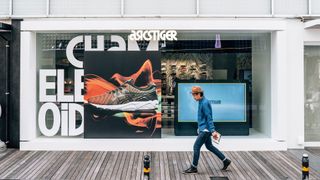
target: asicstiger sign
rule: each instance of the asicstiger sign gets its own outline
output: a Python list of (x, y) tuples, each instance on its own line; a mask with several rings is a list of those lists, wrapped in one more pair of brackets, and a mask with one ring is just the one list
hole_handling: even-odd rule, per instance
[(145, 40), (148, 41), (152, 40), (157, 41), (161, 40), (164, 41), (172, 41), (177, 40), (177, 32), (174, 30), (132, 30), (130, 36), (129, 34), (129, 38), (130, 40), (139, 41)]

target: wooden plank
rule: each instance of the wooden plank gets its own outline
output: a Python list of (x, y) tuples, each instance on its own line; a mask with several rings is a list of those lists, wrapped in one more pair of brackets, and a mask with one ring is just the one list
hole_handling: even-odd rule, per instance
[(96, 176), (96, 179), (102, 179), (102, 176), (106, 169), (106, 167), (108, 163), (112, 152), (105, 152), (107, 153), (104, 159), (103, 160), (103, 161)]
[(88, 152), (81, 151), (83, 152), (79, 152), (79, 156), (74, 160), (74, 162), (70, 168), (69, 172), (66, 177), (65, 179), (75, 179), (75, 178), (77, 175), (76, 171), (77, 173), (78, 169), (82, 168), (81, 167), (81, 164), (88, 153)]
[(176, 177), (179, 177), (176, 179), (184, 179), (182, 178), (182, 174), (181, 171), (182, 173), (181, 163), (180, 165), (180, 160), (177, 154), (179, 153), (177, 152), (173, 152), (169, 154), (172, 154), (173, 162), (174, 170)]
[(102, 152), (102, 156), (101, 154), (100, 158), (97, 159), (97, 163), (91, 176), (90, 179), (95, 180), (101, 166), (107, 154), (107, 152)]
[(173, 165), (173, 159), (171, 155), (170, 157), (170, 152), (164, 152), (164, 158), (167, 159), (168, 169), (169, 179), (178, 179), (175, 174), (174, 168)]
[(274, 179), (283, 179), (286, 177), (282, 175), (275, 167), (270, 164), (266, 158), (261, 155), (261, 152), (254, 151), (250, 153), (255, 157), (256, 157), (256, 158), (260, 165), (262, 165), (266, 170), (267, 171), (275, 177)]
[(39, 158), (40, 161), (36, 162), (35, 162), (31, 165), (30, 166), (29, 170), (26, 168), (23, 173), (23, 171), (17, 176), (15, 177), (18, 179), (29, 179), (33, 178), (38, 174), (42, 172), (46, 167), (46, 164), (51, 161), (54, 161), (55, 157), (56, 159), (57, 152), (45, 152), (48, 154), (44, 154), (43, 158)]
[(267, 169), (261, 164), (259, 159), (255, 157), (253, 152), (247, 152), (247, 154), (253, 161), (256, 165), (256, 166), (260, 167), (261, 170), (267, 175), (268, 175), (268, 179), (276, 179), (276, 176), (275, 176), (268, 171), (271, 171)]
[(64, 173), (62, 177), (62, 179), (71, 179), (74, 172), (77, 167), (78, 167), (79, 163), (82, 159), (83, 155), (85, 152), (77, 152), (75, 158), (73, 159), (72, 160), (67, 169)]
[(130, 179), (131, 174), (133, 167), (134, 162), (135, 154), (134, 152), (130, 152), (129, 158), (128, 160), (128, 164), (127, 162), (128, 166), (125, 174), (126, 175), (121, 178), (127, 180)]
[(4, 175), (3, 174), (6, 170), (10, 169), (11, 166), (16, 164), (20, 161), (29, 156), (31, 156), (32, 153), (28, 151), (22, 151), (24, 152), (19, 151), (21, 152), (13, 153), (11, 157), (7, 158), (1, 162), (0, 167), (0, 177)]
[(123, 171), (124, 173), (124, 164), (127, 157), (127, 152), (122, 152), (122, 156), (121, 159), (119, 159), (118, 163), (119, 165), (116, 173), (115, 176), (112, 176), (116, 179), (121, 179), (121, 175)]
[[(24, 174), (25, 171), (27, 171), (27, 172), (40, 161), (42, 156), (45, 156), (45, 152), (41, 151), (43, 152), (38, 152), (32, 157), (31, 157), (17, 168), (12, 172), (8, 175), (7, 174), (7, 178), (14, 179), (19, 179), (18, 175)], [(34, 157), (37, 156), (37, 158)]]
[(132, 167), (133, 165), (132, 169), (132, 173), (131, 171), (130, 178), (128, 179), (132, 180), (136, 178), (137, 171), (138, 167), (137, 167), (139, 155), (139, 152), (134, 152), (134, 161)]
[(137, 169), (136, 180), (140, 180), (143, 179), (143, 157), (145, 153), (146, 152), (139, 152), (139, 156), (137, 160), (138, 164), (137, 165)]
[(72, 162), (72, 160), (76, 157), (77, 153), (78, 152), (73, 151), (75, 152), (72, 152), (68, 158), (67, 158), (56, 172), (52, 177), (52, 179), (63, 179), (61, 178), (63, 175), (67, 170), (67, 169)]
[[(193, 152), (58, 152), (60, 151), (48, 152), (42, 151), (38, 152), (32, 151), (33, 152), (11, 151), (12, 153), (0, 161), (0, 179), (8, 178), (25, 179), (131, 179), (143, 179), (143, 156), (146, 154), (151, 154), (151, 179), (185, 179), (189, 180), (198, 179), (202, 180), (207, 179), (211, 176), (226, 176), (230, 179), (286, 179), (287, 176), (290, 179), (299, 179), (301, 176), (301, 159), (289, 151), (256, 152), (225, 152), (226, 156), (233, 160), (229, 171), (220, 171), (221, 162), (215, 155), (210, 152), (201, 152), (198, 168), (199, 173), (195, 175), (184, 175), (181, 172), (189, 167), (192, 160)], [(320, 172), (311, 168), (310, 179), (320, 179)], [(310, 157), (316, 156), (312, 152), (308, 152)]]
[(65, 160), (68, 156), (70, 153), (71, 152), (66, 152), (60, 151), (59, 153), (53, 161), (49, 161), (47, 164), (45, 169), (39, 174), (35, 177), (33, 178), (38, 179), (50, 179), (57, 170)]
[(7, 170), (11, 168), (11, 166), (13, 166), (17, 164), (18, 164), (18, 162), (23, 160), (24, 159), (29, 157), (27, 156), (31, 156), (34, 152), (24, 151), (19, 151), (21, 152), (13, 153), (11, 156), (11, 157), (5, 159), (1, 162), (0, 167), (0, 178), (4, 178), (3, 175)]
[(235, 172), (239, 178), (240, 177), (242, 179), (248, 179), (248, 180), (252, 179), (252, 177), (250, 173), (248, 173), (248, 171), (243, 165), (238, 157), (238, 156), (234, 155), (237, 153), (233, 152), (229, 152), (230, 158), (233, 159), (232, 163), (234, 164), (235, 168), (234, 174)]
[(218, 164), (215, 160), (215, 159), (219, 159), (211, 152), (205, 152), (209, 155), (207, 155), (208, 158), (206, 160), (209, 165), (210, 163), (209, 169), (210, 169), (212, 173), (211, 172), (211, 176), (227, 176), (227, 173), (223, 174), (225, 173), (221, 172), (220, 168)]
[(165, 170), (163, 157), (162, 153), (158, 152), (156, 152), (156, 157), (158, 157), (160, 169), (159, 168), (160, 172), (160, 179), (166, 179), (165, 174), (166, 174)]
[(283, 179), (299, 179), (298, 176), (298, 174), (291, 170), (295, 170), (293, 169), (289, 169), (288, 165), (285, 162), (286, 160), (277, 155), (275, 152), (267, 151), (266, 152), (262, 152), (262, 154), (264, 154), (270, 163), (271, 164), (277, 169), (278, 169), (280, 173), (282, 173), (285, 178)]
[(164, 164), (163, 164), (165, 172), (165, 179), (169, 179), (168, 180), (170, 179), (170, 173), (169, 164), (169, 160), (166, 152), (158, 152), (161, 153), (163, 161)]
[(115, 165), (118, 157), (120, 153), (118, 152), (112, 152), (111, 157), (110, 155), (109, 163), (107, 164), (105, 173), (102, 176), (102, 178), (106, 177), (106, 179), (111, 179), (113, 174), (114, 168), (115, 170)]
[(93, 178), (96, 169), (104, 153), (103, 151), (99, 151), (96, 157), (94, 162), (89, 170), (90, 171), (86, 174), (86, 178), (85, 178), (86, 180), (89, 179), (93, 179), (92, 176)]
[(80, 165), (79, 166), (81, 167), (77, 168), (77, 169), (75, 173), (75, 179), (82, 179), (80, 178), (84, 176), (87, 174), (83, 174), (86, 172), (87, 168), (88, 168), (92, 167), (90, 166), (90, 162), (93, 161), (93, 160), (95, 153), (91, 151), (90, 151), (86, 153), (86, 155)]
[(49, 168), (47, 172), (43, 172), (45, 173), (41, 176), (42, 178), (43, 179), (52, 179), (52, 178), (57, 172), (61, 167), (66, 160), (70, 157), (71, 153), (70, 151), (68, 152), (63, 152), (62, 156), (54, 162), (53, 163), (51, 167)]
[[(212, 165), (207, 163), (207, 159), (209, 159), (209, 154), (206, 152), (202, 151), (201, 154), (199, 161), (198, 170), (198, 174), (195, 175), (195, 178), (198, 179), (207, 179), (205, 180), (209, 179), (209, 177), (213, 175), (211, 171), (210, 166), (212, 166)], [(192, 155), (193, 155), (193, 153), (189, 154)]]
[(257, 179), (269, 179), (267, 174), (260, 168), (258, 168), (258, 167), (255, 162), (254, 162), (252, 158), (249, 157), (248, 152), (242, 151), (244, 152), (240, 152), (240, 153), (249, 167), (253, 172), (257, 174), (256, 180)]
[(133, 153), (129, 152), (126, 152), (126, 154), (125, 158), (124, 163), (121, 167), (122, 169), (122, 173), (121, 171), (119, 179), (125, 179), (127, 174), (127, 170), (128, 171), (130, 167), (129, 168), (130, 160), (132, 155), (131, 154)]
[(92, 157), (89, 163), (83, 173), (81, 177), (79, 178), (82, 180), (86, 180), (89, 175), (89, 174), (99, 155), (99, 152), (94, 152)]
[(78, 163), (78, 165), (75, 169), (72, 175), (71, 172), (68, 176), (71, 178), (69, 179), (75, 179), (77, 180), (81, 178), (83, 172), (84, 172), (90, 161), (93, 156), (93, 153), (91, 152), (84, 152), (81, 157), (81, 159)]
[(44, 152), (31, 152), (32, 155), (24, 158), (25, 159), (21, 159), (21, 161), (16, 164), (15, 165), (10, 167), (11, 168), (7, 170), (9, 171), (5, 171), (7, 172), (2, 175), (9, 179), (13, 178), (14, 175), (16, 175), (26, 167), (28, 166), (25, 166), (31, 162), (35, 161), (37, 158), (38, 157), (44, 154)]
[(7, 158), (11, 157), (13, 154), (18, 152), (18, 150), (14, 149), (8, 149), (5, 151), (0, 153), (0, 165), (2, 162), (3, 161)]
[(241, 151), (239, 152), (237, 152), (234, 154), (236, 159), (237, 157), (240, 162), (248, 172), (248, 174), (251, 178), (252, 179), (258, 179), (262, 176), (258, 174), (257, 175), (256, 171), (253, 170), (249, 165), (250, 161), (247, 159), (245, 155), (243, 155)]

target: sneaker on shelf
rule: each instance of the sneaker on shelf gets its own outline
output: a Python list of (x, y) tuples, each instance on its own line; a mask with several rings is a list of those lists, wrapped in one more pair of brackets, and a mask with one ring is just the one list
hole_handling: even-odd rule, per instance
[(176, 70), (176, 64), (171, 64), (170, 66), (170, 70), (173, 72), (177, 71)]
[(124, 83), (116, 89), (97, 96), (94, 96), (88, 99), (88, 103), (98, 108), (106, 110), (122, 111), (126, 111), (131, 112), (129, 111), (152, 110), (157, 109), (158, 105), (158, 100), (156, 92), (156, 85), (151, 83), (146, 87), (143, 88), (134, 86), (132, 78)]
[(199, 67), (200, 71), (206, 71), (207, 67), (206, 64), (201, 64)]
[(200, 76), (200, 79), (204, 79), (202, 80), (207, 79), (207, 72), (201, 72), (199, 76)]

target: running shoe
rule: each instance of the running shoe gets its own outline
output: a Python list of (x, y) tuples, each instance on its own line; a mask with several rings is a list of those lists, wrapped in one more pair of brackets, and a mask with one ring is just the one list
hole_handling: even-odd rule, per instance
[(98, 108), (109, 110), (128, 112), (133, 111), (148, 110), (152, 110), (157, 109), (158, 103), (156, 91), (156, 84), (150, 83), (147, 87), (141, 88), (143, 87), (137, 87), (133, 84), (133, 80), (131, 79), (124, 83), (116, 89), (97, 96), (94, 96), (88, 99), (88, 103)]

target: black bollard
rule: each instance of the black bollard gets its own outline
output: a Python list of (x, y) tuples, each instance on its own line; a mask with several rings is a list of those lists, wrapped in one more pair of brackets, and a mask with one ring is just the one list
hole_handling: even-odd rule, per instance
[(302, 161), (302, 180), (306, 180), (309, 179), (309, 161), (308, 154), (303, 154)]
[(148, 179), (150, 179), (150, 170), (151, 172), (150, 163), (150, 156), (149, 155), (145, 155), (144, 158), (144, 176), (147, 176)]

